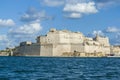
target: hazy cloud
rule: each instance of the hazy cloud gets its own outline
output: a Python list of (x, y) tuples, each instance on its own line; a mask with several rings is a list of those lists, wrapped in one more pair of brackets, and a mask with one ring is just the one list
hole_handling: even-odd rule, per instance
[(120, 32), (120, 29), (119, 29), (115, 27), (108, 27), (105, 31), (109, 33), (115, 33)]
[(43, 0), (43, 3), (44, 5), (52, 7), (59, 6), (63, 5), (65, 2), (65, 0)]
[(72, 18), (81, 18), (83, 16), (79, 13), (69, 13), (65, 15), (65, 17)]
[(5, 35), (0, 35), (0, 41), (6, 41), (7, 40), (7, 36)]
[(5, 35), (0, 35), (0, 44), (1, 48), (13, 47), (12, 44), (11, 40), (9, 40), (7, 35), (3, 34)]
[(38, 11), (34, 8), (30, 8), (25, 12), (27, 13), (23, 13), (25, 14), (21, 17), (21, 21), (26, 22), (40, 22), (42, 20), (48, 19), (52, 19), (52, 17), (51, 16), (47, 16), (45, 12), (46, 11)]
[(108, 6), (120, 4), (120, 0), (92, 0), (97, 4), (98, 8), (100, 8), (107, 7)]
[(15, 24), (13, 20), (11, 19), (0, 19), (0, 27), (8, 27), (16, 25)]

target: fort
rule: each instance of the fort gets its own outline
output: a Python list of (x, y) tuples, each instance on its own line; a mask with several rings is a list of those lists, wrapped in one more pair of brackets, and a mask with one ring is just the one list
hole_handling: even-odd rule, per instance
[(110, 55), (111, 47), (110, 48), (109, 38), (107, 37), (102, 37), (98, 35), (95, 36), (97, 37), (91, 38), (92, 37), (87, 37), (80, 32), (73, 32), (66, 30), (57, 30), (53, 28), (54, 29), (50, 29), (48, 33), (46, 35), (42, 36), (38, 36), (36, 39), (36, 43), (28, 42), (30, 41), (22, 42), (21, 42), (19, 46), (15, 48), (14, 55), (25, 56), (51, 56), (55, 57), (53, 56), (59, 57), (63, 56), (64, 57), (73, 57), (71, 56), (80, 57), (102, 57)]

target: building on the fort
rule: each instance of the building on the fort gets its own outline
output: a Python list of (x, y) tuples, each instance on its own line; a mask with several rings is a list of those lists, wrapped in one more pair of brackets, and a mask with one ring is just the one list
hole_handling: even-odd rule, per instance
[(73, 32), (66, 30), (62, 30), (50, 29), (50, 31), (46, 34), (48, 35), (42, 36), (38, 36), (36, 40), (36, 43), (28, 42), (29, 41), (20, 43), (20, 46), (16, 47), (15, 52), (14, 50), (14, 55), (31, 56), (82, 56), (86, 57), (87, 56), (105, 56), (109, 54), (110, 54), (110, 46), (108, 37), (102, 37), (98, 35), (94, 38), (85, 37), (81, 32)]

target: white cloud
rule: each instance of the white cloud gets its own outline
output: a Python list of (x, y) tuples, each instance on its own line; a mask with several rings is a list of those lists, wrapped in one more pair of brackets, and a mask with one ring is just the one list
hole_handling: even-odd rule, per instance
[(59, 6), (63, 6), (63, 11), (65, 12), (64, 15), (65, 17), (70, 18), (81, 18), (81, 16), (83, 16), (87, 14), (94, 14), (98, 12), (99, 10), (104, 8), (115, 4), (115, 5), (119, 5), (120, 4), (120, 0), (43, 0), (42, 2), (44, 5), (54, 7)]
[(63, 11), (68, 12), (76, 12), (88, 14), (93, 13), (99, 12), (98, 11), (95, 6), (95, 3), (93, 2), (87, 2), (89, 3), (84, 3), (70, 4), (66, 4), (63, 10)]
[(34, 34), (38, 32), (42, 29), (41, 25), (38, 23), (29, 23), (31, 24), (26, 24), (15, 29), (12, 29), (8, 32), (12, 33), (21, 34)]
[(113, 33), (120, 32), (120, 29), (119, 29), (115, 27), (108, 27), (106, 30), (106, 32)]
[(20, 42), (27, 41), (35, 41), (36, 36), (40, 35), (40, 31), (42, 30), (42, 25), (41, 27), (40, 23), (28, 23), (30, 24), (25, 24), (22, 26), (16, 27), (9, 30), (8, 34), (9, 38), (12, 42), (12, 43), (14, 46), (19, 44)]
[[(73, 16), (78, 16), (80, 19), (81, 15), (89, 14), (93, 14), (98, 12), (97, 8), (96, 7), (94, 2), (86, 2), (88, 3), (83, 2), (83, 3), (70, 4), (66, 4), (63, 10), (65, 12), (76, 13), (78, 14), (73, 14)], [(78, 15), (79, 12), (79, 17)], [(71, 15), (70, 14), (70, 16), (71, 16)]]
[(15, 24), (13, 20), (11, 19), (0, 19), (0, 27), (5, 27), (3, 26), (8, 27), (6, 26), (10, 27), (8, 26), (14, 26)]
[(51, 7), (60, 6), (64, 4), (65, 0), (45, 0), (43, 1), (44, 5), (51, 6)]

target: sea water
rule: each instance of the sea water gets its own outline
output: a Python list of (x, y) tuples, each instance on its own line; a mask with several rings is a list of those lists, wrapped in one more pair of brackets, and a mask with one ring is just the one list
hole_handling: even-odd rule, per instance
[(75, 58), (77, 57), (71, 58), (64, 58), (56, 57), (58, 58), (52, 57), (0, 57), (0, 80), (120, 80), (120, 58)]

